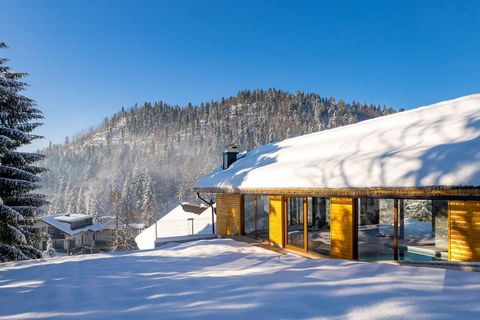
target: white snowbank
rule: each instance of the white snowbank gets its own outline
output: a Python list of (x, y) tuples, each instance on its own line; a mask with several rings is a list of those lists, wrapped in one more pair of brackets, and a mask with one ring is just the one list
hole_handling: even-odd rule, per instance
[(373, 264), (341, 260), (312, 260), (289, 255), (284, 256), (228, 239), (216, 239), (173, 245), (167, 248), (133, 253), (72, 256), (39, 261), (0, 264), (0, 320), (7, 319), (177, 319), (181, 318), (204, 319), (401, 319), (477, 319), (480, 311), (480, 274), (448, 270)]
[(246, 156), (238, 160), (228, 169), (223, 171), (220, 167), (198, 181), (196, 188), (346, 188), (454, 186), (480, 186), (480, 93), (362, 122), (356, 124), (306, 135), (263, 146), (248, 152)]
[[(212, 236), (213, 232), (212, 227), (212, 212), (210, 207), (199, 207), (187, 203), (183, 203), (168, 213), (151, 226), (143, 231), (135, 238), (138, 248), (142, 250), (151, 249), (155, 248), (155, 243), (173, 241), (177, 241), (197, 239)], [(155, 227), (158, 229), (155, 234)]]

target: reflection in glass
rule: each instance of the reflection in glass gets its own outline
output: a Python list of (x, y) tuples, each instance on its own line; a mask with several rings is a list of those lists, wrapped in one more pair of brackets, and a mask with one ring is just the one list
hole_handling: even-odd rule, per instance
[(307, 198), (307, 210), (308, 232), (308, 250), (317, 253), (330, 256), (330, 206), (329, 199), (314, 197), (312, 198)]
[(419, 261), (424, 260), (428, 261), (437, 260), (448, 260), (448, 206), (447, 201), (429, 200), (400, 200), (399, 207), (399, 260)]
[(244, 229), (245, 235), (250, 236), (255, 236), (255, 215), (254, 196), (250, 195), (244, 195), (243, 200), (244, 198)]
[(362, 198), (359, 202), (358, 229), (358, 255), (359, 259), (368, 260), (393, 260), (394, 256), (393, 244), (394, 232), (394, 203), (393, 199), (378, 199)]
[(286, 209), (287, 239), (287, 244), (300, 248), (304, 249), (304, 207), (303, 198), (287, 198), (286, 203)]
[(246, 236), (268, 240), (269, 236), (269, 197), (267, 196), (244, 195), (243, 197), (244, 201), (243, 205), (244, 223), (244, 233)]
[(257, 226), (257, 237), (263, 239), (268, 240), (269, 236), (269, 200), (268, 196), (263, 196), (259, 195), (261, 196), (257, 196), (256, 201)]

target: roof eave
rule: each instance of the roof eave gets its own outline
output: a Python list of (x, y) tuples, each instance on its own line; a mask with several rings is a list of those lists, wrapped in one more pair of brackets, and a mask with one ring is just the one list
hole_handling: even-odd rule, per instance
[(266, 194), (290, 196), (304, 196), (313, 195), (327, 197), (371, 197), (378, 198), (382, 197), (401, 198), (447, 198), (452, 199), (457, 198), (480, 199), (480, 186), (429, 186), (427, 187), (381, 187), (359, 188), (243, 188), (221, 187), (194, 187), (195, 191), (201, 193), (236, 194)]

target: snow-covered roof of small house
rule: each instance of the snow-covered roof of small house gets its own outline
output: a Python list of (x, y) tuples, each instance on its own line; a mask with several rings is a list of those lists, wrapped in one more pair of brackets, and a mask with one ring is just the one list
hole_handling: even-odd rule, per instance
[(475, 94), (377, 118), (346, 126), (305, 135), (261, 146), (250, 151), (225, 170), (219, 167), (198, 181), (196, 186), (196, 190), (219, 189), (272, 189), (277, 188), (300, 189), (325, 188), (390, 188), (446, 186), (451, 187), (480, 187), (480, 94)]
[(66, 214), (62, 214), (56, 215), (56, 220), (63, 222), (67, 222), (69, 223), (81, 221), (93, 218), (89, 215), (79, 214), (72, 214), (64, 213)]
[(89, 224), (76, 228), (71, 223), (79, 222), (85, 220), (92, 219), (91, 215), (75, 214), (58, 214), (56, 215), (50, 215), (41, 217), (42, 221), (52, 226), (69, 235), (79, 234), (78, 233), (90, 231), (95, 232), (102, 231), (105, 227), (101, 224), (88, 222)]
[[(153, 249), (155, 246), (155, 241), (158, 239), (176, 238), (176, 239), (192, 237), (203, 235), (212, 235), (212, 212), (209, 206), (202, 206), (186, 203), (182, 203), (162, 217), (154, 224), (144, 230), (135, 238), (138, 248), (142, 250), (149, 249)], [(155, 228), (157, 228), (157, 232), (155, 232)]]
[(205, 205), (200, 205), (191, 204), (187, 202), (184, 202), (180, 204), (184, 212), (188, 212), (193, 213), (199, 215), (203, 213), (208, 207)]

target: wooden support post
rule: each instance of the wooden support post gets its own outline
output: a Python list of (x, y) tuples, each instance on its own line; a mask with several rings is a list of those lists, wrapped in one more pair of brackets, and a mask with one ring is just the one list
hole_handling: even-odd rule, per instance
[(394, 251), (393, 256), (394, 254), (394, 260), (398, 260), (398, 229), (399, 207), (399, 203), (398, 199), (394, 199), (394, 232), (393, 247)]
[(352, 258), (354, 259), (358, 259), (358, 231), (359, 209), (359, 205), (360, 199), (358, 198), (353, 198), (352, 201), (352, 217), (353, 215), (352, 222)]
[(241, 235), (245, 235), (246, 234), (245, 231), (245, 195), (241, 195), (240, 198), (241, 205), (240, 206), (240, 233)]
[(254, 208), (254, 226), (255, 224), (254, 238), (256, 239), (260, 238), (258, 236), (258, 232), (257, 213), (257, 196), (255, 195), (253, 196), (254, 202), (253, 206)]
[(305, 197), (303, 199), (303, 217), (304, 235), (304, 251), (307, 252), (308, 250), (308, 218), (307, 214), (308, 208), (308, 199), (309, 198)]

